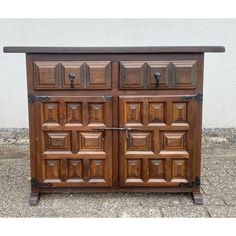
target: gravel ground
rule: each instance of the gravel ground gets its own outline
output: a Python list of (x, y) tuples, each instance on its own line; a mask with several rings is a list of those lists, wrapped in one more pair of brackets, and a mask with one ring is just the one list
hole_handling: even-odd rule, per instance
[(138, 193), (87, 193), (65, 194), (42, 194), (39, 204), (32, 208), (28, 204), (30, 189), (29, 155), (28, 144), (28, 129), (0, 129), (0, 216), (3, 217), (236, 217), (236, 129), (207, 129), (203, 130), (202, 171), (202, 185), (201, 190), (204, 196), (204, 205), (200, 206), (194, 205), (190, 194)]

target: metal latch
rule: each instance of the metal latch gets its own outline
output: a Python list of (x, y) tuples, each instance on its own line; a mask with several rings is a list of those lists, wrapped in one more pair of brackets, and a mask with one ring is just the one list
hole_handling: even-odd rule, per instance
[(182, 99), (185, 100), (192, 100), (196, 101), (200, 104), (202, 104), (203, 98), (203, 97), (202, 93), (198, 93), (197, 95), (187, 96), (183, 96)]
[(179, 186), (182, 187), (196, 187), (200, 186), (200, 178), (197, 176), (196, 176), (194, 181), (185, 183), (180, 183)]

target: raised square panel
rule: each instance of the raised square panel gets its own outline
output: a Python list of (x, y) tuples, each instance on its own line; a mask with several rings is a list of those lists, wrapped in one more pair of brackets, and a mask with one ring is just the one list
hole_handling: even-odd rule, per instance
[(103, 150), (103, 137), (102, 132), (81, 132), (80, 135), (80, 150), (82, 151), (86, 151), (90, 150), (94, 151), (98, 150), (99, 151)]
[(104, 179), (105, 177), (105, 161), (103, 160), (91, 160), (90, 165), (90, 178), (92, 179), (96, 178), (100, 179)]
[(129, 124), (142, 125), (142, 103), (140, 102), (127, 102), (126, 105), (125, 112), (126, 120), (126, 124)]
[(165, 115), (166, 117), (166, 107), (164, 102), (152, 102), (150, 103), (149, 104), (149, 125), (165, 125), (166, 120)]
[(73, 81), (73, 88), (82, 88), (84, 87), (85, 71), (85, 66), (84, 62), (75, 61), (71, 61), (69, 62), (62, 62), (63, 74), (63, 85), (61, 85), (65, 88), (71, 88), (71, 81), (69, 77), (69, 74), (72, 73), (75, 75), (75, 79)]
[(43, 111), (44, 123), (59, 123), (59, 104), (56, 102), (50, 102), (48, 103), (43, 103)]
[(83, 171), (82, 160), (69, 160), (68, 163), (68, 178), (71, 179), (82, 179), (83, 177)]
[(150, 132), (129, 132), (128, 152), (129, 151), (151, 151), (152, 149), (152, 133)]
[(81, 124), (82, 122), (82, 103), (74, 102), (70, 102), (66, 104), (67, 112), (67, 121), (66, 121), (67, 123), (76, 124)]
[(45, 61), (35, 61), (34, 64), (34, 74), (35, 88), (38, 89), (52, 89), (59, 88), (59, 81), (60, 67), (58, 63), (59, 62)]
[(187, 123), (187, 103), (181, 102), (174, 102), (172, 106), (173, 107), (172, 114), (172, 122), (175, 123)]
[(160, 79), (158, 87), (159, 89), (165, 87), (163, 88), (167, 88), (168, 87), (170, 74), (169, 72), (170, 70), (170, 62), (160, 61), (151, 61), (147, 62), (147, 72), (148, 76), (147, 83), (148, 81), (147, 88), (150, 88), (155, 89), (157, 86), (156, 80), (154, 74), (156, 73), (160, 73)]
[(127, 160), (127, 178), (136, 179), (141, 179), (141, 160)]
[(68, 132), (46, 132), (45, 134), (46, 150), (52, 151), (61, 150), (70, 150), (71, 148), (70, 137), (70, 133)]
[(136, 88), (143, 88), (144, 86), (145, 75), (146, 71), (145, 66), (145, 62), (139, 61), (121, 61), (120, 64), (120, 80), (119, 78), (120, 87), (121, 89)]
[(186, 177), (186, 161), (184, 160), (173, 160), (172, 163), (172, 178), (181, 179), (185, 179)]
[(186, 148), (186, 132), (177, 132), (171, 131), (173, 132), (161, 132), (161, 149), (166, 150), (185, 150)]
[(172, 63), (174, 67), (174, 77), (172, 83), (172, 84), (174, 87), (185, 88), (195, 87), (197, 82), (197, 61), (195, 60), (189, 60), (187, 61), (175, 61)]
[(60, 164), (59, 160), (45, 160), (45, 179), (59, 179), (60, 177)]
[(149, 160), (149, 178), (152, 179), (164, 179), (164, 161), (162, 160)]
[(86, 62), (87, 68), (87, 76), (86, 74), (87, 83), (86, 87), (90, 89), (110, 89), (111, 87), (111, 62), (109, 61), (92, 61), (90, 62)]
[(104, 103), (89, 103), (89, 124), (102, 124), (106, 123), (104, 121)]

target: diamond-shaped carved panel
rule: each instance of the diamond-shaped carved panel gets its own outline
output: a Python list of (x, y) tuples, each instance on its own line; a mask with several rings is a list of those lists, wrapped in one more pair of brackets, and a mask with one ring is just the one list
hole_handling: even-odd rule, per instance
[(104, 105), (106, 104), (102, 103), (89, 103), (89, 125), (96, 124), (102, 124), (106, 123), (104, 121)]
[(102, 132), (82, 132), (79, 134), (80, 138), (80, 150), (83, 151), (90, 151), (88, 150), (95, 151), (99, 151), (103, 150), (103, 136)]
[(172, 178), (175, 179), (186, 179), (186, 160), (173, 160), (172, 163)]
[(38, 89), (52, 89), (59, 88), (59, 81), (60, 67), (58, 63), (59, 62), (45, 61), (36, 61), (38, 62), (34, 62), (34, 68), (35, 88)]
[(68, 163), (68, 178), (71, 179), (82, 179), (83, 177), (83, 169), (82, 160), (81, 160), (75, 159), (77, 160), (69, 160)]
[(90, 178), (93, 179), (104, 179), (105, 177), (105, 164), (104, 160), (91, 160), (90, 167)]
[(174, 102), (172, 106), (172, 122), (175, 123), (187, 123), (187, 103), (183, 102)]
[(67, 114), (66, 122), (68, 123), (75, 124), (81, 124), (82, 122), (82, 103), (76, 102), (70, 102), (66, 104)]
[(70, 150), (71, 148), (70, 132), (46, 132), (45, 135), (45, 149), (49, 151), (58, 151), (56, 150), (65, 151)]
[(46, 102), (48, 103), (43, 103), (43, 111), (44, 123), (59, 123), (59, 104), (56, 102)]
[(143, 104), (140, 102), (128, 102), (127, 101), (125, 110), (126, 114), (126, 124), (129, 124), (142, 125), (142, 116)]
[(134, 179), (141, 179), (141, 160), (127, 160), (127, 176), (128, 180), (129, 178)]
[(87, 81), (86, 87), (90, 89), (110, 89), (111, 87), (111, 62), (109, 61), (89, 61), (91, 62), (86, 62), (87, 68), (86, 76), (87, 80), (86, 83)]
[(166, 121), (166, 106), (164, 102), (150, 102), (149, 105), (149, 125), (165, 125)]
[(187, 61), (176, 61), (172, 62), (173, 68), (173, 72), (174, 76), (173, 79), (172, 84), (174, 87), (185, 88), (193, 88), (196, 86), (197, 78), (197, 61), (195, 60), (189, 60)]
[(175, 131), (170, 132), (166, 131), (167, 132), (161, 132), (161, 145), (160, 145), (162, 150), (185, 150), (186, 148), (186, 132), (173, 132)]
[(164, 179), (164, 161), (162, 160), (149, 160), (149, 178), (152, 179)]
[(58, 160), (45, 160), (45, 179), (59, 179), (60, 177), (60, 161)]
[(127, 146), (128, 151), (152, 151), (152, 133), (150, 132), (129, 132), (128, 141), (128, 148)]
[(146, 72), (145, 67), (145, 62), (141, 61), (124, 61), (120, 62), (120, 87), (121, 89), (136, 88), (143, 88), (144, 86), (145, 76)]

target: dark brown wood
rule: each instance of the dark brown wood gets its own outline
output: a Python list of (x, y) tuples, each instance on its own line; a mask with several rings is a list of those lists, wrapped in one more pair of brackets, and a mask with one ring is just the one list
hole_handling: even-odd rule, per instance
[[(30, 205), (36, 205), (39, 199), (39, 193), (63, 192), (192, 192), (194, 202), (199, 205), (202, 201), (199, 182), (196, 182), (196, 177), (200, 177), (201, 153), (201, 131), (202, 109), (201, 96), (203, 89), (203, 75), (204, 51), (224, 51), (224, 47), (188, 47), (90, 48), (6, 47), (4, 52), (26, 52), (28, 91), (32, 94), (29, 106), (31, 177), (37, 180), (37, 185), (33, 184)], [(159, 78), (158, 85), (155, 77), (157, 73)], [(111, 127), (120, 129), (106, 129)]]
[(126, 53), (182, 53), (192, 53), (215, 52), (224, 52), (225, 48), (221, 46), (170, 46), (148, 47), (36, 47), (38, 46), (30, 47), (21, 46), (15, 47), (13, 46), (3, 47), (3, 51), (9, 53), (44, 53), (49, 54), (58, 53), (62, 54), (63, 53), (89, 54), (94, 53), (110, 53), (115, 54), (115, 53), (119, 54)]

